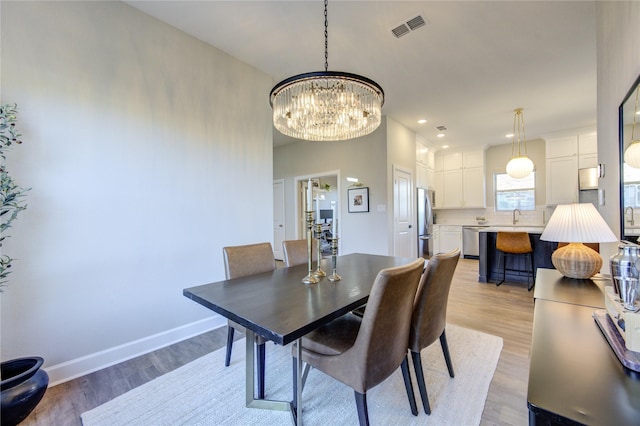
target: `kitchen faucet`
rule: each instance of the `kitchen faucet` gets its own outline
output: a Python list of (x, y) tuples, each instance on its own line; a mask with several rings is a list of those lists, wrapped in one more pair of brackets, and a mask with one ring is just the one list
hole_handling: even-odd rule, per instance
[(516, 213), (517, 211), (519, 215), (521, 214), (520, 210), (516, 208), (516, 209), (513, 210), (513, 225), (517, 225), (515, 224), (519, 221), (516, 218)]
[(632, 206), (629, 206), (625, 208), (624, 213), (625, 217), (629, 210), (631, 211), (631, 215), (629, 220), (630, 226), (634, 226), (634, 210)]

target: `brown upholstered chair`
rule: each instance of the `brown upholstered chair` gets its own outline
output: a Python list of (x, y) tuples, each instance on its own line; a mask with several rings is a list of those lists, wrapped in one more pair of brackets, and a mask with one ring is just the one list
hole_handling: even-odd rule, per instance
[[(496, 286), (500, 285), (506, 280), (506, 270), (521, 272), (526, 270), (527, 276), (528, 289), (530, 292), (535, 283), (535, 271), (533, 261), (533, 252), (529, 235), (527, 232), (497, 232), (496, 247), (499, 253), (498, 268), (502, 262), (503, 268), (503, 276), (502, 280), (496, 282)], [(507, 257), (524, 257), (525, 262), (529, 262), (525, 269), (519, 268), (506, 268)], [(529, 285), (529, 277), (531, 277), (531, 282)]]
[(450, 377), (455, 377), (445, 333), (448, 296), (452, 280), (460, 255), (460, 249), (449, 252), (436, 254), (429, 260), (421, 279), (414, 305), (409, 338), (409, 350), (411, 355), (425, 414), (431, 413), (424, 377), (420, 352), (433, 343), (439, 338)]
[[(382, 382), (401, 366), (406, 389), (410, 402), (412, 412), (417, 416), (417, 408), (409, 375), (407, 350), (412, 307), (418, 285), (424, 266), (424, 259), (418, 259), (408, 265), (380, 270), (374, 282), (363, 318), (349, 313), (311, 332), (302, 338), (302, 361), (350, 387), (354, 390), (360, 425), (369, 424), (366, 397), (367, 391)], [(295, 381), (297, 366), (297, 347), (293, 347), (294, 389), (294, 406), (297, 405), (297, 385)]]
[[(295, 266), (301, 264), (307, 264), (308, 260), (308, 254), (307, 239), (301, 239), (299, 240), (291, 240), (283, 241), (283, 250), (285, 267)], [(317, 261), (317, 242), (314, 238), (312, 241), (312, 261)]]
[[(223, 250), (226, 279), (232, 279), (274, 270), (276, 269), (276, 264), (271, 244), (267, 242), (254, 244), (224, 247)], [(256, 341), (258, 357), (258, 381), (258, 398), (264, 398), (265, 339), (261, 336), (256, 335)], [(225, 366), (229, 366), (233, 343), (234, 334), (234, 330), (238, 330), (244, 332), (245, 328), (233, 321), (228, 320), (228, 332), (225, 362)]]

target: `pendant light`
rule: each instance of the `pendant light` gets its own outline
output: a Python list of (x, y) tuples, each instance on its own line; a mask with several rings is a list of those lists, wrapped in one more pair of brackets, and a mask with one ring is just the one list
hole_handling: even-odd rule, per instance
[(275, 85), (270, 94), (270, 103), (273, 109), (273, 122), (276, 129), (287, 136), (312, 141), (334, 141), (350, 139), (367, 135), (375, 130), (381, 122), (381, 109), (384, 102), (384, 92), (380, 85), (370, 79), (351, 73), (328, 71), (328, 25), (327, 12), (328, 0), (324, 1), (325, 70), (297, 75), (286, 79)]
[(631, 137), (631, 143), (627, 148), (624, 153), (624, 162), (630, 166), (634, 168), (640, 168), (640, 139), (635, 138), (636, 117), (638, 114), (638, 96), (640, 89), (640, 85), (636, 90), (635, 108), (633, 112), (633, 123)]
[[(523, 108), (518, 108), (514, 110), (514, 125), (512, 145), (512, 157), (506, 166), (506, 171), (509, 176), (515, 179), (521, 179), (526, 177), (534, 170), (534, 165), (531, 159), (527, 156), (526, 147), (526, 139), (523, 115)], [(517, 138), (517, 156), (515, 155), (516, 149), (516, 136)], [(521, 152), (521, 142), (525, 149)]]

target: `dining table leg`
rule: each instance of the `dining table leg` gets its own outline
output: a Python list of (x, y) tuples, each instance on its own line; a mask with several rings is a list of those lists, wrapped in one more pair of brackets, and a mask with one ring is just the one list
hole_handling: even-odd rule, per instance
[(256, 392), (255, 385), (256, 381), (255, 376), (256, 372), (255, 363), (256, 356), (255, 343), (255, 333), (247, 328), (246, 331), (246, 386), (245, 391), (246, 395), (246, 407), (253, 408), (266, 409), (280, 411), (292, 411), (292, 405), (291, 401), (270, 400), (256, 397)]
[(302, 339), (297, 339), (296, 344), (296, 362), (297, 364), (295, 381), (296, 379), (296, 404), (295, 408), (296, 412), (296, 426), (302, 426), (303, 422), (302, 417), (302, 391), (303, 387), (302, 380), (302, 364), (303, 366), (302, 357)]

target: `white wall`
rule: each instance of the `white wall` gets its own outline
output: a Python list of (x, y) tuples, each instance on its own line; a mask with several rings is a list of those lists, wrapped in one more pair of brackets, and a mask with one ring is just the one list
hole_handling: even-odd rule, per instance
[(218, 324), (220, 317), (182, 296), (183, 288), (223, 279), (222, 246), (272, 240), (272, 130), (268, 97), (272, 78), (189, 36), (119, 2), (1, 2), (1, 82), (3, 103), (18, 103), (24, 143), (10, 154), (7, 165), (20, 185), (33, 188), (27, 195), (28, 208), (14, 224), (2, 253), (16, 258), (9, 285), (1, 296), (2, 359), (31, 355), (44, 356), (53, 383)]
[[(640, 72), (640, 1), (612, 2), (598, 1), (596, 5), (597, 31), (597, 95), (598, 103), (597, 112), (598, 160), (605, 165), (606, 176), (599, 181), (599, 187), (605, 191), (606, 205), (599, 208), (599, 210), (616, 235), (620, 236), (619, 161), (618, 107)], [(615, 244), (600, 247), (604, 259), (615, 252)]]

